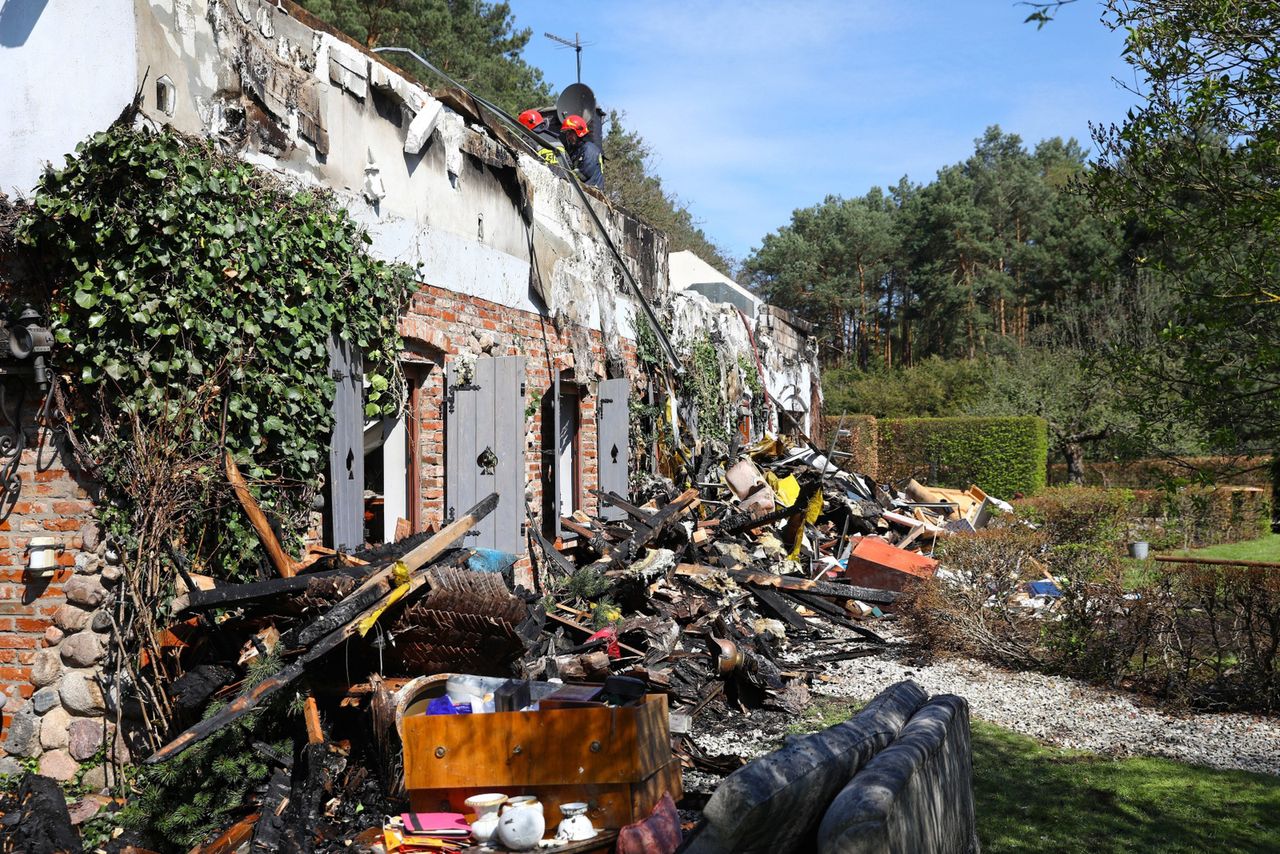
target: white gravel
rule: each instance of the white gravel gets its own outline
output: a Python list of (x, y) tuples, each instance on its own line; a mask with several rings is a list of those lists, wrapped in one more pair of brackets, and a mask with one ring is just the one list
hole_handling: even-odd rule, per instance
[(961, 695), (969, 702), (972, 716), (1058, 746), (1112, 755), (1152, 755), (1215, 768), (1244, 770), (1280, 775), (1280, 718), (1231, 713), (1171, 714), (1141, 705), (1129, 697), (1067, 678), (1004, 670), (972, 659), (939, 659), (921, 664), (912, 662), (910, 646), (896, 638), (884, 654), (835, 664), (828, 669), (828, 681), (814, 681), (814, 693), (870, 700), (885, 686), (906, 678), (917, 680), (930, 694), (949, 693)]

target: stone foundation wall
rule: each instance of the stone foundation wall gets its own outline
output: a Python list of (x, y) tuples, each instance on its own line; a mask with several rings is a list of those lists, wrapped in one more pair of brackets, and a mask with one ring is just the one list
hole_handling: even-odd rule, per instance
[[(123, 577), (118, 555), (110, 552), (93, 517), (93, 485), (70, 470), (66, 454), (55, 446), (23, 452), (19, 474), (22, 490), (10, 513), (0, 524), (0, 717), (4, 734), (0, 746), (0, 774), (18, 773), (20, 758), (36, 760), (40, 772), (61, 781), (76, 778), (83, 764), (105, 755), (104, 745), (113, 742), (114, 728), (109, 721), (97, 671), (110, 643), (111, 615), (105, 606), (111, 589)], [(52, 536), (62, 541), (56, 570), (49, 576), (26, 570), (26, 548), (32, 536)], [(86, 767), (84, 781), (106, 780), (102, 767)], [(34, 444), (36, 437), (32, 427), (28, 440)]]

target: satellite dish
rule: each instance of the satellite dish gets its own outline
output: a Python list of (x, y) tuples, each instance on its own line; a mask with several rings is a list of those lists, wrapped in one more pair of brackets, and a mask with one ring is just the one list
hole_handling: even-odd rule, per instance
[(600, 132), (595, 95), (588, 85), (580, 83), (574, 83), (564, 89), (556, 102), (556, 110), (561, 122), (570, 115), (578, 115), (583, 117), (588, 123), (596, 137), (599, 138)]

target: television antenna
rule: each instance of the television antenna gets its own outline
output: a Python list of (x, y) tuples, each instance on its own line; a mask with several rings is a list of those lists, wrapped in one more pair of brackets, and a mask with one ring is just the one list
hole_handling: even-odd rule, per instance
[(544, 36), (553, 41), (557, 42), (566, 47), (574, 48), (576, 56), (577, 76), (577, 82), (581, 83), (581, 54), (582, 50), (585, 45), (580, 41), (580, 34), (576, 32), (572, 42), (567, 39), (548, 32), (544, 32)]

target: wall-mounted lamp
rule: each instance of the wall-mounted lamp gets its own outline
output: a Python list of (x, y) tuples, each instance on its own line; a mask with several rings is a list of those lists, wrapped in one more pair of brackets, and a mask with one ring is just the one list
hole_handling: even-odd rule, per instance
[(43, 316), (30, 305), (26, 305), (9, 326), (8, 345), (11, 356), (19, 360), (32, 359), (34, 378), (37, 386), (42, 390), (46, 390), (49, 384), (47, 358), (53, 347), (54, 341), (53, 333), (42, 324)]
[(64, 547), (55, 537), (35, 537), (30, 540), (26, 550), (27, 556), (27, 570), (31, 575), (46, 576), (51, 575), (58, 568), (57, 559), (58, 554), (64, 551)]

